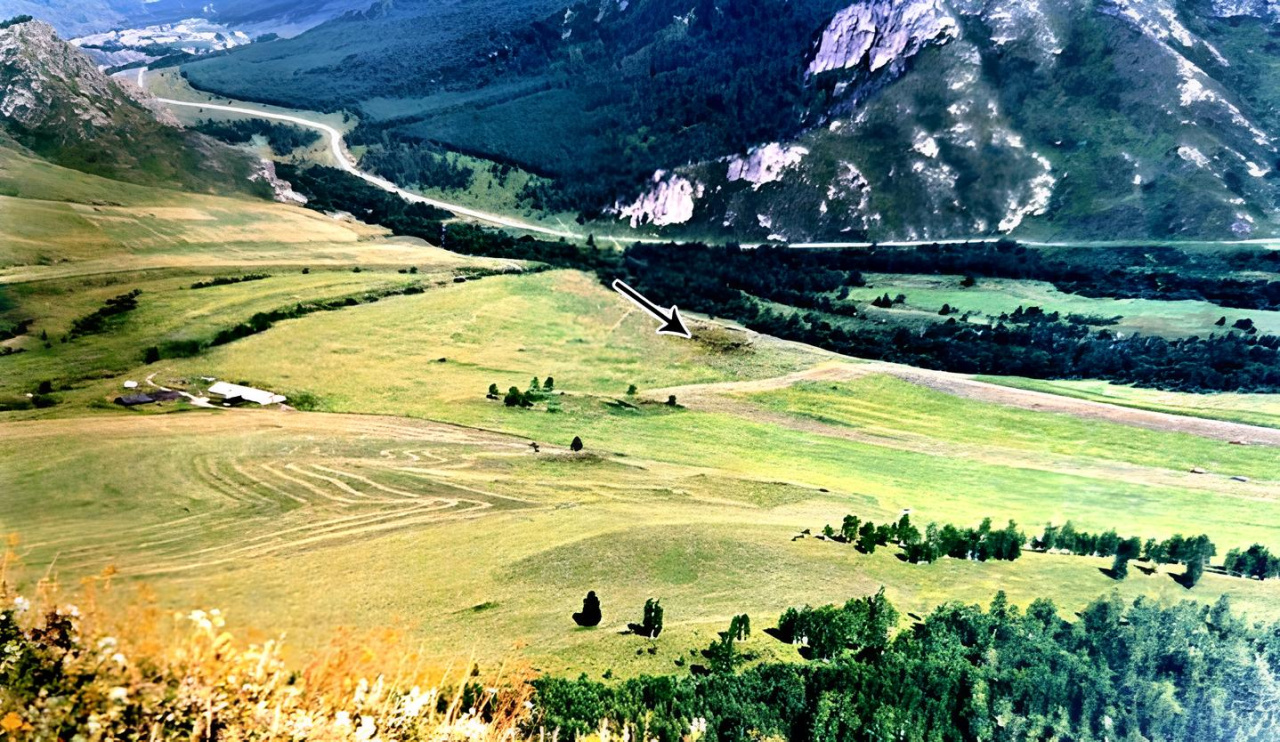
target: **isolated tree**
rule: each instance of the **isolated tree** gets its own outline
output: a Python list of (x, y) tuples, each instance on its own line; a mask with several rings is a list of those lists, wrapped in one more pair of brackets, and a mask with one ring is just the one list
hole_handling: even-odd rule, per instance
[(593, 627), (598, 625), (602, 621), (602, 616), (600, 602), (594, 591), (589, 591), (584, 599), (581, 612), (573, 613), (572, 617), (577, 625), (585, 627)]
[(529, 392), (532, 394), (536, 394), (542, 392), (542, 386), (540, 381), (536, 376), (532, 378), (529, 387)]
[(160, 359), (160, 352), (158, 346), (149, 346), (144, 352), (144, 364), (152, 364), (158, 362)]
[(973, 287), (976, 283), (976, 278), (971, 275), (965, 275), (962, 280), (960, 284), (962, 287), (967, 288)]
[(669, 406), (673, 407), (677, 406), (677, 399), (676, 395), (669, 395), (666, 404)]
[(1206, 565), (1209, 559), (1216, 554), (1216, 548), (1205, 534), (1192, 539), (1188, 539), (1182, 549), (1185, 555), (1186, 570), (1184, 574), (1184, 581), (1187, 587), (1194, 587), (1202, 577)]
[(1128, 565), (1130, 558), (1118, 550), (1114, 557), (1111, 569), (1112, 576), (1117, 580), (1125, 580), (1128, 574)]
[(948, 304), (944, 303), (939, 312), (939, 316), (945, 316), (949, 315), (953, 313), (952, 307)]
[(646, 601), (643, 611), (641, 623), (632, 623), (627, 626), (634, 634), (652, 639), (657, 638), (662, 631), (664, 612), (658, 599), (651, 598)]
[(571, 442), (570, 447), (573, 452), (580, 452), (583, 448), (583, 443), (580, 437), (575, 436)]
[(842, 523), (840, 534), (843, 539), (849, 543), (854, 543), (857, 539), (860, 523), (860, 519), (856, 516), (850, 514), (845, 516)]
[(859, 531), (859, 538), (857, 544), (857, 548), (867, 554), (873, 554), (877, 544), (877, 530), (875, 526), (872, 522), (868, 521), (862, 525)]
[(524, 406), (525, 402), (525, 396), (516, 386), (511, 386), (504, 398), (504, 404), (508, 407), (515, 407)]
[(554, 390), (554, 377), (548, 376), (543, 384), (543, 390), (548, 393), (553, 392)]
[(637, 386), (634, 384), (630, 384), (627, 390), (626, 394), (629, 396), (635, 396), (638, 392)]
[(750, 618), (745, 614), (740, 614), (732, 618), (728, 631), (719, 632), (719, 639), (713, 642), (707, 649), (702, 651), (702, 655), (710, 661), (712, 671), (719, 674), (730, 674), (748, 658), (736, 650), (736, 642), (746, 640), (750, 635)]
[(42, 395), (51, 394), (53, 391), (52, 382), (48, 380), (39, 382), (36, 393)]
[(488, 396), (493, 398), (497, 398), (499, 396), (500, 392), (498, 385), (495, 383), (490, 383), (488, 390)]

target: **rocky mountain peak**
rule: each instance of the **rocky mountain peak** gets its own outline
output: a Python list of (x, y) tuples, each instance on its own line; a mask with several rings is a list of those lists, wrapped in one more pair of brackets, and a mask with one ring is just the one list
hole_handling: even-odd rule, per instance
[(927, 44), (946, 40), (957, 35), (957, 23), (939, 0), (909, 0), (905, 2), (889, 2), (885, 0), (873, 0), (852, 5), (837, 13), (822, 33), (809, 68), (810, 75), (866, 65), (871, 72), (901, 64)]
[(94, 130), (110, 126), (123, 109), (131, 109), (135, 115), (147, 115), (143, 108), (111, 79), (98, 70), (91, 60), (76, 48), (60, 39), (52, 26), (40, 21), (28, 21), (0, 30), (0, 116), (27, 130), (53, 133), (62, 138), (81, 137)]

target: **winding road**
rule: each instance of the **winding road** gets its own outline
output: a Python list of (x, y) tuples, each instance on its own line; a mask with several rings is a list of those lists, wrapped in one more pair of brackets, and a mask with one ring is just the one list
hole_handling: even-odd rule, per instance
[[(559, 238), (581, 240), (586, 238), (586, 233), (567, 231), (427, 197), (404, 189), (385, 179), (359, 169), (345, 146), (342, 132), (329, 125), (295, 115), (268, 112), (246, 107), (186, 101), (155, 97), (157, 101), (165, 105), (190, 108), (207, 109), (285, 122), (319, 131), (329, 139), (331, 153), (341, 169), (388, 192), (396, 194), (410, 202), (428, 204), (483, 223)], [(1002, 235), (938, 240), (908, 240), (869, 242), (825, 242), (791, 243), (789, 247), (809, 249), (863, 249), (877, 246), (892, 247), (922, 247), (937, 244), (980, 244), (998, 242)], [(1259, 246), (1280, 250), (1280, 237), (1221, 241), (1142, 241), (1143, 245), (1192, 247), (1207, 246)], [(1044, 248), (1076, 247), (1083, 248), (1127, 247), (1134, 244), (1133, 240), (1107, 241), (1036, 241), (1017, 239), (1018, 243), (1027, 247)], [(674, 239), (652, 236), (630, 235), (619, 240), (625, 242), (665, 243)], [(145, 93), (147, 67), (138, 69), (136, 83)], [(740, 243), (745, 248), (761, 247), (759, 243)]]
[[(402, 188), (389, 181), (359, 169), (346, 148), (342, 134), (338, 129), (323, 123), (293, 115), (274, 113), (244, 107), (206, 103), (202, 103), (155, 97), (158, 102), (170, 106), (214, 110), (280, 121), (316, 130), (328, 138), (331, 153), (341, 169), (379, 188), (399, 196), (412, 203), (421, 203), (444, 209), (475, 220), (513, 229), (569, 239), (580, 238), (577, 234), (545, 227), (532, 223), (422, 196)], [(143, 91), (147, 91), (146, 82), (147, 67), (138, 70), (136, 83)]]

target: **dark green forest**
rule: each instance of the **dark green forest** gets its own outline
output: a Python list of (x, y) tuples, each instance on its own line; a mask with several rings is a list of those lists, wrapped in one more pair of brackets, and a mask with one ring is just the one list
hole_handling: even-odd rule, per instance
[(1280, 625), (1253, 624), (1233, 613), (1225, 596), (1211, 607), (1188, 601), (1167, 607), (1142, 597), (1127, 605), (1117, 596), (1099, 598), (1076, 616), (1062, 616), (1051, 601), (1039, 599), (1022, 611), (998, 593), (989, 607), (944, 604), (918, 622), (906, 622), (882, 593), (839, 606), (789, 608), (765, 641), (799, 642), (798, 663), (765, 663), (734, 671), (751, 653), (751, 643), (720, 641), (712, 646), (722, 655), (726, 644), (739, 661), (717, 662), (687, 675), (636, 678), (611, 685), (593, 680), (546, 677), (536, 680), (535, 726), (558, 730), (562, 737), (595, 731), (603, 718), (636, 738), (675, 742), (697, 729), (712, 741), (782, 739), (798, 742), (948, 742), (1026, 740), (1236, 742), (1274, 740), (1280, 719)]
[(232, 144), (246, 144), (256, 136), (264, 137), (273, 153), (279, 156), (289, 155), (297, 149), (311, 146), (320, 140), (320, 133), (293, 125), (252, 118), (243, 120), (227, 121), (202, 120), (192, 127), (195, 131)]

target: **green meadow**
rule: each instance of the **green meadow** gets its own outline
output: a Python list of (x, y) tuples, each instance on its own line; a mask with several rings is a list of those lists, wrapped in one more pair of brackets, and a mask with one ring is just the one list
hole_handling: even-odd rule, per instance
[(1047, 282), (1009, 279), (980, 279), (974, 287), (961, 286), (962, 276), (866, 274), (867, 286), (850, 289), (849, 296), (860, 308), (887, 293), (892, 299), (903, 294), (906, 302), (888, 310), (867, 307), (871, 317), (885, 311), (916, 314), (923, 321), (945, 321), (939, 314), (944, 305), (949, 306), (957, 317), (968, 313), (973, 321), (994, 324), (1000, 315), (1035, 306), (1050, 312), (1116, 321), (1106, 327), (1116, 332), (1177, 337), (1209, 334), (1224, 331), (1214, 323), (1226, 316), (1228, 327), (1242, 317), (1252, 319), (1262, 333), (1280, 334), (1280, 312), (1228, 309), (1203, 301), (1165, 301), (1134, 299), (1091, 298), (1061, 292)]
[[(1022, 605), (1046, 595), (1072, 611), (1105, 592), (1210, 601), (1225, 593), (1259, 619), (1280, 616), (1274, 585), (1212, 575), (1188, 592), (1165, 569), (1117, 583), (1101, 572), (1107, 560), (1030, 554), (1015, 563), (907, 565), (888, 548), (868, 556), (842, 545), (792, 537), (852, 513), (883, 522), (910, 508), (915, 521), (973, 525), (988, 516), (1036, 531), (1049, 521), (1150, 537), (1206, 531), (1224, 550), (1256, 541), (1278, 544), (1277, 467), (1269, 449), (962, 399), (900, 379), (885, 364), (866, 364), (695, 318), (695, 342), (655, 336), (653, 324), (585, 274), (569, 271), (494, 275), (278, 323), (268, 331), (187, 358), (142, 365), (129, 350), (162, 337), (205, 334), (260, 307), (415, 278), (386, 270), (283, 271), (262, 281), (191, 290), (192, 271), (155, 271), (137, 313), (111, 333), (61, 345), (41, 363), (35, 351), (2, 360), (73, 370), (55, 408), (11, 414), (0, 436), (0, 467), (19, 492), (0, 524), (23, 535), (25, 561), (70, 577), (114, 566), (121, 589), (144, 584), (165, 604), (217, 606), (262, 633), (286, 631), (298, 647), (322, 640), (334, 626), (398, 626), (432, 641), (441, 664), (471, 650), (486, 663), (520, 655), (543, 670), (633, 673), (665, 671), (711, 641), (730, 616), (746, 610), (766, 625), (789, 605), (841, 600), (886, 586), (894, 603), (918, 614), (947, 599), (986, 603), (1001, 588)], [(149, 377), (199, 393), (206, 377), (244, 381), (306, 400), (315, 413), (192, 409), (183, 403), (145, 412), (110, 411), (122, 380)], [(649, 597), (662, 597), (669, 626), (651, 655), (648, 642), (618, 633)], [(556, 390), (526, 410), (485, 398), (489, 385), (524, 387), (552, 375)], [(568, 618), (588, 589), (600, 593), (607, 618), (598, 630), (578, 630)], [(70, 290), (76, 301), (41, 314), (51, 327), (116, 289)], [(754, 649), (764, 658), (793, 656), (790, 648), (762, 638)], [(93, 349), (120, 362), (88, 378)], [(19, 283), (19, 304), (32, 308), (36, 289)], [(832, 381), (809, 376), (825, 369), (846, 375)], [(574, 435), (586, 442), (580, 455), (566, 450)]]
[[(32, 321), (0, 360), (0, 399), (18, 403), (49, 381), (53, 407), (0, 412), (0, 480), (7, 485), (0, 530), (17, 533), (30, 580), (49, 573), (69, 583), (111, 567), (118, 600), (142, 590), (165, 607), (218, 607), (260, 637), (285, 633), (299, 650), (326, 640), (337, 627), (400, 628), (423, 640), (441, 665), (472, 652), (486, 664), (516, 658), (548, 671), (628, 674), (673, 671), (742, 611), (766, 627), (788, 606), (844, 600), (885, 587), (895, 605), (918, 615), (947, 600), (986, 603), (1000, 589), (1019, 605), (1049, 596), (1069, 612), (1108, 592), (1210, 602), (1225, 593), (1254, 618), (1280, 618), (1277, 585), (1208, 574), (1193, 590), (1181, 588), (1168, 567), (1116, 582), (1103, 573), (1107, 560), (1030, 553), (1014, 563), (906, 564), (889, 548), (865, 556), (848, 546), (795, 536), (853, 514), (883, 523), (909, 509), (914, 521), (975, 525), (987, 516), (1035, 532), (1051, 521), (1148, 537), (1208, 532), (1222, 551), (1257, 541), (1280, 547), (1279, 467), (1270, 446), (1233, 446), (1224, 440), (959, 396), (924, 385), (919, 371), (847, 358), (694, 316), (692, 341), (655, 335), (655, 323), (584, 273), (459, 256), (352, 221), (274, 204), (114, 184), (49, 166), (11, 147), (0, 147), (0, 228), (14, 237), (0, 249), (0, 325)], [(1267, 425), (1276, 402), (1268, 398), (1163, 396), (1111, 387), (997, 380), (1057, 393)], [(199, 409), (183, 400), (129, 411), (112, 404), (129, 380), (203, 394), (211, 378), (247, 383), (286, 394), (290, 410)], [(209, 339), (257, 314), (317, 301), (342, 304), (185, 357), (143, 363), (146, 347)], [(94, 333), (61, 341), (76, 320), (137, 288), (138, 304)], [(650, 596), (663, 599), (667, 629), (656, 644), (620, 633)], [(526, 410), (487, 397), (489, 387), (528, 389), (534, 377), (555, 384)], [(589, 589), (601, 595), (606, 621), (595, 630), (576, 629), (569, 617)], [(1088, 300), (1045, 294), (1047, 309), (1114, 315)], [(761, 636), (750, 643), (761, 659), (795, 657), (793, 649)], [(1173, 322), (1150, 302), (1128, 308), (1124, 322)], [(981, 284), (961, 309), (1009, 311)], [(196, 289), (194, 283), (248, 274), (269, 278)], [(927, 312), (924, 289), (906, 287), (909, 311)], [(385, 296), (410, 285), (423, 293)]]

